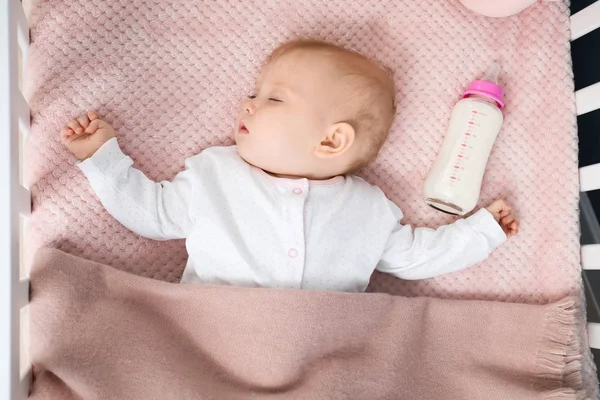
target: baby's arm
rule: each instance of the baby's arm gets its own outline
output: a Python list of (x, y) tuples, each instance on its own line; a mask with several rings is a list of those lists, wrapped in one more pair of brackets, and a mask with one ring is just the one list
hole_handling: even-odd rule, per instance
[[(482, 261), (509, 236), (516, 234), (518, 224), (510, 211), (510, 207), (503, 201), (495, 202), (486, 209), (482, 209), (468, 218), (458, 220), (451, 224), (442, 226), (437, 229), (421, 228), (412, 229), (410, 225), (402, 225), (398, 223), (390, 235), (385, 251), (377, 267), (379, 271), (392, 274), (400, 278), (412, 280), (429, 278), (443, 274), (462, 270)], [(401, 218), (402, 214), (394, 204), (393, 209), (397, 210), (396, 214)]]
[(165, 181), (156, 183), (147, 178), (142, 172), (132, 167), (133, 161), (121, 151), (114, 134), (114, 130), (93, 111), (71, 122), (61, 131), (61, 137), (66, 146), (82, 161), (77, 166), (83, 171), (103, 205), (112, 216), (129, 229), (141, 235), (152, 239), (163, 240), (187, 237), (192, 227), (192, 222), (189, 212), (190, 199), (193, 191), (194, 174), (186, 161), (186, 170), (178, 174), (172, 182)]

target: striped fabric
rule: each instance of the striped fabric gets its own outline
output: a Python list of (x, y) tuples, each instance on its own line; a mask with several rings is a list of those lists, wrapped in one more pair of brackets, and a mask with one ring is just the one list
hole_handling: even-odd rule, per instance
[(583, 274), (586, 290), (588, 321), (588, 330), (590, 338), (590, 345), (599, 371), (600, 369), (600, 309), (598, 305), (600, 301), (600, 127), (600, 0), (572, 0), (571, 7), (572, 38), (571, 47), (575, 85), (577, 93), (579, 150), (579, 165), (581, 173), (582, 190), (580, 203), (581, 211), (581, 235)]

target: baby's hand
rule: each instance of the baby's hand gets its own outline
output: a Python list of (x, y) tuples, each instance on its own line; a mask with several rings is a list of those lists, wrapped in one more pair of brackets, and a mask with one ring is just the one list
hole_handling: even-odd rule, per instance
[(102, 120), (96, 111), (89, 111), (88, 113), (68, 122), (60, 131), (60, 136), (62, 141), (77, 158), (82, 161), (90, 157), (106, 142), (113, 137), (115, 137), (115, 131), (109, 124)]
[(512, 207), (504, 200), (496, 200), (490, 205), (485, 208), (493, 215), (495, 219), (500, 225), (507, 237), (511, 237), (517, 235), (518, 231), (518, 222), (514, 215), (512, 211)]

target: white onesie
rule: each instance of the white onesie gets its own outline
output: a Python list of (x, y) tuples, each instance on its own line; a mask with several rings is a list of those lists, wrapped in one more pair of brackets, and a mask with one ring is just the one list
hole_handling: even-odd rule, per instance
[(212, 147), (186, 160), (185, 169), (170, 182), (155, 183), (133, 167), (131, 158), (123, 154), (115, 137), (106, 143), (90, 158), (78, 164), (89, 180), (93, 189), (109, 213), (129, 229), (145, 237), (158, 240), (185, 238), (189, 257), (180, 283), (219, 284), (252, 287), (268, 287), (318, 289), (358, 292), (365, 291), (374, 269), (405, 279), (423, 279), (463, 269), (482, 261), (498, 246), (506, 240), (506, 235), (490, 213), (484, 208), (473, 215), (437, 229), (417, 228), (399, 224), (404, 215), (395, 204), (388, 200), (380, 189), (355, 176), (340, 176), (324, 181), (276, 178), (248, 164), (238, 155), (236, 147)]

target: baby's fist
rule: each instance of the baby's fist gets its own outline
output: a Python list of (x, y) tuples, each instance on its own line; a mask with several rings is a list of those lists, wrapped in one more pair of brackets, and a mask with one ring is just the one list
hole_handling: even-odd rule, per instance
[(99, 114), (95, 111), (89, 111), (88, 113), (68, 122), (60, 131), (60, 136), (62, 141), (77, 158), (82, 161), (90, 157), (106, 142), (115, 136), (115, 131), (110, 125), (100, 118)]
[(494, 217), (497, 222), (498, 222), (508, 238), (514, 236), (518, 233), (518, 222), (514, 215), (512, 211), (512, 207), (504, 200), (496, 200), (486, 208)]

